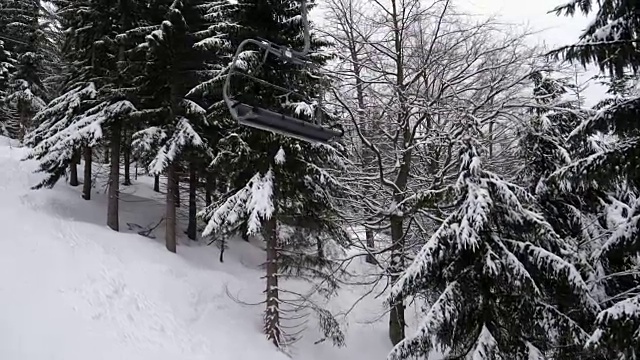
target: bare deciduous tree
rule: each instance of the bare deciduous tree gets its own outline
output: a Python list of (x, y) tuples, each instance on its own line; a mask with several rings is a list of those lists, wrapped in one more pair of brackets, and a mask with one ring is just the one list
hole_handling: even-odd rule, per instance
[[(346, 136), (353, 140), (353, 170), (345, 180), (354, 185), (352, 193), (357, 202), (352, 220), (367, 227), (364, 255), (371, 256), (373, 230), (386, 233), (391, 241), (376, 251), (380, 277), (394, 283), (405, 268), (408, 259), (447, 210), (430, 201), (430, 194), (443, 190), (456, 181), (459, 141), (471, 126), (486, 136), (482, 141), (492, 144), (491, 166), (507, 166), (511, 157), (509, 141), (513, 134), (510, 124), (521, 110), (527, 94), (523, 91), (536, 56), (535, 50), (526, 45), (526, 33), (519, 34), (491, 19), (478, 22), (456, 11), (449, 0), (435, 0), (428, 4), (418, 0), (374, 0), (364, 5), (361, 0), (331, 0), (329, 4), (330, 29), (327, 33), (340, 48), (335, 71), (341, 80), (332, 93), (332, 102), (349, 124)], [(403, 298), (393, 300), (389, 317), (389, 335), (394, 345), (404, 338), (405, 324)]]

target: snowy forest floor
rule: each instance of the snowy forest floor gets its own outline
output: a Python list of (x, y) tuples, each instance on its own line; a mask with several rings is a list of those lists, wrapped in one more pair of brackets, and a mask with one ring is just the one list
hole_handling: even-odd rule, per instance
[[(62, 181), (52, 190), (29, 190), (42, 177), (34, 172), (36, 163), (21, 161), (27, 151), (0, 137), (0, 247), (0, 359), (23, 360), (94, 360), (107, 359), (146, 360), (179, 359), (254, 360), (287, 359), (286, 355), (275, 350), (261, 332), (263, 305), (248, 305), (237, 302), (256, 303), (262, 301), (264, 285), (260, 268), (264, 256), (259, 244), (234, 241), (226, 251), (224, 264), (218, 261), (219, 251), (216, 246), (207, 246), (205, 241), (192, 242), (185, 237), (187, 201), (183, 196), (180, 220), (178, 254), (173, 254), (164, 249), (162, 224), (153, 232), (155, 239), (143, 237), (127, 227), (127, 222), (145, 226), (157, 223), (164, 214), (163, 195), (152, 191), (153, 178), (140, 175), (132, 186), (121, 186), (120, 234), (106, 227), (106, 168), (96, 165), (97, 184), (89, 202), (80, 197), (81, 186), (74, 188)], [(346, 325), (346, 347), (333, 347), (330, 341), (314, 344), (321, 336), (313, 321), (301, 340), (293, 345), (289, 352), (293, 359), (324, 360), (384, 359), (391, 348), (387, 335), (387, 318), (384, 314), (383, 298), (368, 297), (342, 320)], [(367, 289), (363, 287), (345, 287), (327, 306), (333, 310), (347, 310)], [(355, 273), (366, 274), (368, 265), (360, 258), (351, 265)], [(294, 282), (284, 282), (288, 287), (305, 286)]]

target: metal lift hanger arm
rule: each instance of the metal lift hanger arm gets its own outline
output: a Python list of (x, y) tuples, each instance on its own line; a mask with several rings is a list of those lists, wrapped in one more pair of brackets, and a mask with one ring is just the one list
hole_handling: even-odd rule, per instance
[[(241, 103), (229, 95), (231, 76), (236, 73), (235, 68), (240, 55), (248, 45), (255, 45), (265, 50), (265, 59), (269, 53), (288, 62), (304, 66), (311, 65), (307, 57), (310, 50), (310, 33), (307, 15), (307, 0), (301, 0), (301, 15), (304, 39), (304, 47), (301, 52), (287, 47), (274, 44), (267, 40), (244, 39), (239, 45), (230, 65), (223, 87), (223, 98), (233, 119), (242, 125), (268, 131), (289, 137), (313, 143), (327, 143), (333, 139), (342, 136), (344, 132), (331, 128), (327, 128), (317, 123), (302, 120), (288, 115), (282, 114), (266, 109)], [(297, 94), (297, 92), (268, 82), (248, 74), (240, 74), (260, 83), (291, 94)]]

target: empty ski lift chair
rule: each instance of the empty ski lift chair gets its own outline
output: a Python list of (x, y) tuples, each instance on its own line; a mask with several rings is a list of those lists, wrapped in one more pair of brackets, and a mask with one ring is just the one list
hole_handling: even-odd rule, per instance
[(290, 94), (296, 94), (293, 90), (273, 84), (243, 72), (235, 71), (238, 58), (244, 49), (249, 45), (255, 45), (265, 51), (263, 64), (270, 54), (295, 65), (307, 66), (310, 62), (307, 57), (310, 49), (310, 39), (306, 0), (301, 0), (302, 19), (304, 31), (304, 48), (301, 52), (274, 44), (266, 40), (248, 39), (241, 42), (237, 49), (227, 74), (223, 88), (223, 98), (233, 119), (241, 125), (277, 133), (289, 137), (313, 143), (327, 143), (344, 135), (341, 130), (323, 126), (321, 122), (321, 111), (317, 111), (312, 121), (307, 121), (259, 107), (246, 104), (234, 99), (229, 93), (231, 78), (234, 74), (248, 78), (259, 83)]

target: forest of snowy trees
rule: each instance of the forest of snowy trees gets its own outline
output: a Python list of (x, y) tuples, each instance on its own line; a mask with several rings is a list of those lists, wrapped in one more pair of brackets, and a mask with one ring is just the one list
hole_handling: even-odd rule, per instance
[[(155, 177), (154, 191), (165, 189), (166, 211), (162, 223), (167, 251), (176, 253), (182, 235), (220, 248), (220, 262), (235, 242), (256, 238), (264, 242), (264, 334), (278, 348), (294, 342), (298, 336), (282, 324), (296, 320), (295, 310), (302, 307), (314, 313), (327, 340), (344, 346), (346, 337), (333, 315), (310, 297), (287, 289), (287, 278), (307, 280), (316, 293), (330, 298), (338, 287), (385, 283), (389, 341), (395, 346), (388, 359), (426, 359), (434, 349), (447, 354), (445, 359), (640, 359), (640, 91), (638, 39), (640, 5), (633, 2), (572, 0), (553, 9), (560, 17), (583, 13), (594, 19), (575, 44), (554, 50), (535, 45), (526, 29), (491, 18), (481, 20), (464, 12), (454, 0), (310, 0), (309, 9), (322, 5), (322, 20), (312, 24), (309, 60), (314, 66), (304, 68), (251, 48), (230, 64), (237, 47), (245, 38), (262, 39), (297, 50), (304, 46), (300, 0), (1, 0), (0, 5), (0, 132), (30, 148), (28, 159), (37, 161), (44, 178), (33, 189), (50, 188), (61, 182), (82, 189), (82, 198), (90, 202), (96, 162), (109, 168), (105, 224), (114, 231), (121, 230), (119, 190), (135, 182), (133, 170)], [(225, 77), (232, 65), (239, 71), (319, 100), (303, 105), (239, 77), (231, 83), (234, 92), (251, 102), (299, 115), (311, 109), (344, 129), (343, 137), (328, 144), (316, 144), (238, 125), (230, 116), (221, 94)], [(593, 106), (587, 106), (577, 70), (586, 65), (596, 65), (609, 92)], [(345, 264), (354, 259), (339, 256), (347, 247), (368, 263), (372, 283), (351, 283)], [(422, 311), (415, 329), (408, 328), (409, 306), (417, 305)], [(188, 207), (188, 223), (183, 229), (175, 208)]]

